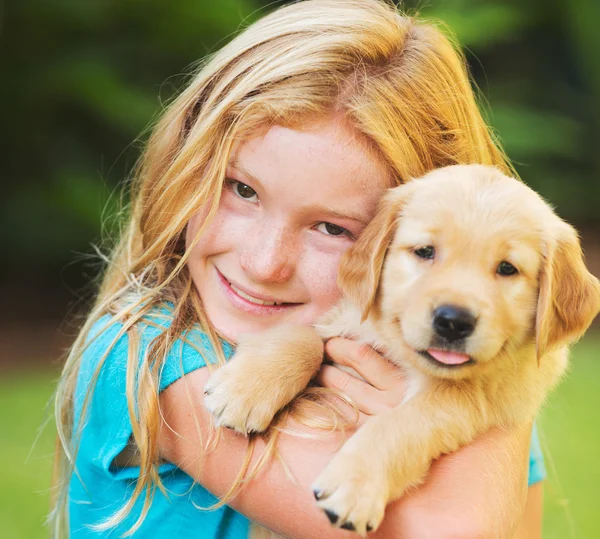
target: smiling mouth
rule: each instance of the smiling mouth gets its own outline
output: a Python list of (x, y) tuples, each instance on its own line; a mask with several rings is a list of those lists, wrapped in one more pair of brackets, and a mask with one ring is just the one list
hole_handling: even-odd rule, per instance
[(283, 302), (279, 302), (267, 301), (259, 299), (249, 295), (238, 288), (230, 282), (228, 280), (228, 283), (232, 290), (241, 297), (252, 303), (259, 305), (270, 306), (279, 306), (286, 304)]
[(219, 278), (226, 287), (230, 289), (230, 293), (234, 294), (246, 302), (259, 307), (270, 308), (268, 307), (283, 309), (301, 304), (299, 303), (295, 303), (274, 301), (270, 299), (266, 299), (258, 298), (246, 292), (228, 280), (219, 270), (215, 268)]
[(432, 350), (436, 357), (427, 350), (419, 350), (418, 353), (425, 358), (436, 365), (436, 366), (448, 369), (456, 369), (464, 366), (476, 364), (474, 359), (464, 354), (439, 350)]

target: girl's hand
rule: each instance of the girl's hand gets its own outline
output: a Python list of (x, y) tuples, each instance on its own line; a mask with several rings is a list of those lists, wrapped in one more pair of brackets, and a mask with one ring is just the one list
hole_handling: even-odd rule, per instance
[(360, 379), (345, 371), (333, 365), (323, 365), (317, 375), (316, 380), (319, 385), (339, 391), (353, 402), (359, 410), (359, 423), (365, 421), (368, 416), (378, 415), (395, 407), (401, 403), (405, 393), (405, 379), (404, 372), (398, 367), (394, 365), (368, 345), (361, 344), (350, 339), (335, 337), (325, 343), (325, 353), (327, 358), (336, 363), (354, 369), (364, 380)]

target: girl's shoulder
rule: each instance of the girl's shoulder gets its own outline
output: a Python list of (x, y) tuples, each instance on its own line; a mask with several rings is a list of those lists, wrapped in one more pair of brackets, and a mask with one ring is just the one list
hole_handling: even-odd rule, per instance
[[(175, 340), (170, 348), (155, 355), (148, 353), (154, 342), (171, 326), (170, 311), (167, 306), (145, 316), (132, 327), (108, 314), (100, 317), (88, 331), (74, 397), (74, 444), (77, 448), (76, 464), (77, 472), (72, 475), (69, 490), (70, 529), (72, 537), (119, 537), (129, 530), (144, 511), (144, 496), (138, 497), (131, 512), (116, 527), (92, 534), (88, 525), (101, 523), (117, 514), (132, 495), (135, 483), (141, 474), (138, 466), (124, 467), (116, 465), (116, 459), (128, 445), (133, 436), (132, 417), (139, 414), (137, 384), (138, 378), (152, 372), (156, 382), (150, 391), (160, 391), (185, 374), (203, 366), (217, 357), (206, 334), (199, 329), (193, 329)], [(143, 523), (134, 535), (141, 538), (176, 536), (181, 537), (224, 537), (236, 539), (248, 536), (248, 519), (226, 506), (207, 512), (200, 509), (217, 503), (218, 499), (173, 464), (163, 461), (156, 467), (165, 490), (157, 489)], [(223, 342), (225, 353), (231, 352), (230, 346)]]
[[(157, 340), (170, 328), (172, 320), (172, 305), (162, 304), (147, 312), (133, 325), (117, 319), (111, 314), (105, 314), (96, 320), (88, 332), (82, 354), (80, 372), (85, 379), (103, 371), (104, 377), (113, 375), (118, 378), (126, 375), (126, 370), (135, 367), (147, 368), (158, 375), (159, 392), (184, 375), (194, 370), (217, 362), (217, 354), (208, 336), (200, 327), (196, 326), (173, 338), (166, 348), (156, 349)], [(226, 358), (231, 357), (233, 349), (227, 342), (219, 341)]]

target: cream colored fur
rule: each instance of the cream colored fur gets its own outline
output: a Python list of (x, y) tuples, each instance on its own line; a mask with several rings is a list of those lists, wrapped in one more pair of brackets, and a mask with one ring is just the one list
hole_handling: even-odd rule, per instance
[[(336, 526), (351, 526), (362, 535), (380, 525), (387, 504), (422, 482), (433, 459), (454, 451), (493, 427), (508, 427), (532, 421), (550, 390), (558, 383), (567, 366), (567, 345), (582, 335), (600, 309), (600, 284), (586, 269), (575, 230), (555, 215), (550, 207), (526, 185), (490, 167), (473, 165), (448, 167), (431, 172), (423, 178), (391, 190), (384, 199), (375, 218), (341, 262), (340, 287), (345, 297), (313, 328), (276, 328), (241, 345), (234, 359), (210, 378), (206, 403), (218, 422), (242, 432), (266, 430), (275, 413), (294, 398), (318, 370), (323, 352), (322, 340), (339, 335), (355, 338), (382, 351), (388, 359), (406, 371), (407, 387), (403, 403), (388, 413), (370, 418), (345, 444), (313, 484), (319, 507), (338, 516)], [(440, 346), (432, 326), (432, 310), (446, 303), (468, 309), (477, 319), (475, 330), (464, 342), (461, 351), (473, 358), (473, 363), (448, 368), (417, 352)], [(519, 270), (514, 276), (498, 275), (497, 266), (506, 260)], [(417, 256), (414, 251), (431, 244), (436, 251), (432, 261)]]

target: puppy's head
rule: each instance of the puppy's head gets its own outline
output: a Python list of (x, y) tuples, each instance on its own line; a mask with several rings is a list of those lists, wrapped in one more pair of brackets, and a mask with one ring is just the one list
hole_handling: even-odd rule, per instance
[(585, 268), (577, 236), (573, 228), (558, 218), (544, 201), (523, 183), (503, 175), (497, 169), (476, 165), (445, 167), (388, 192), (375, 218), (341, 262), (340, 286), (345, 295), (377, 323), (393, 354), (436, 376), (454, 378), (469, 376), (536, 340), (539, 358), (552, 348), (563, 345), (581, 336), (600, 309), (600, 284)]

